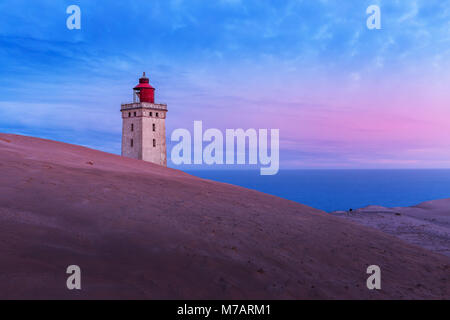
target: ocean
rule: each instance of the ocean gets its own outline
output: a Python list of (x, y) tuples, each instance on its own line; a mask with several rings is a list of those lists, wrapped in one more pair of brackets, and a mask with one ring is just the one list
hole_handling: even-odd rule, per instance
[(281, 170), (276, 176), (259, 176), (259, 170), (185, 170), (191, 174), (203, 178), (232, 184), (274, 195), (291, 200), (329, 212), (339, 210), (357, 209), (369, 205), (379, 205), (388, 207), (403, 206), (411, 206), (426, 201), (446, 198), (450, 198), (450, 169), (441, 169), (437, 170)]

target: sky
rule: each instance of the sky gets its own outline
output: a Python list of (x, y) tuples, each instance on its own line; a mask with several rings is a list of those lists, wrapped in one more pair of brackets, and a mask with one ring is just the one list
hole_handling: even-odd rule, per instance
[[(169, 155), (171, 146), (170, 135), (177, 128), (193, 129), (194, 120), (202, 120), (204, 128), (280, 129), (280, 166), (289, 169), (410, 168), (450, 168), (450, 1), (434, 0), (286, 0), (282, 1), (250, 0), (151, 0), (101, 1), (1, 0), (0, 5), (0, 132), (23, 134), (78, 144), (120, 155), (121, 137), (120, 104), (132, 101), (132, 90), (144, 70), (156, 90), (156, 102), (168, 103), (167, 134)], [(67, 7), (74, 4), (81, 8), (81, 30), (70, 30), (66, 27)], [(374, 3), (381, 9), (381, 29), (368, 29), (366, 8)]]

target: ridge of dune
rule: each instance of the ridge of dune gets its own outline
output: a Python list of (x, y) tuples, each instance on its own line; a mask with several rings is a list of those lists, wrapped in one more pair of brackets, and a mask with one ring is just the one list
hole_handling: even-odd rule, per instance
[(406, 207), (395, 207), (391, 208), (379, 206), (369, 206), (349, 212), (334, 212), (333, 215), (339, 216), (362, 225), (374, 228), (399, 238), (407, 242), (424, 248), (450, 257), (450, 199), (438, 199), (440, 200), (427, 201), (414, 206)]
[[(450, 258), (407, 243), (377, 230), (359, 225), (294, 202), (240, 187), (201, 179), (179, 171), (78, 146), (43, 139), (0, 133), (0, 298), (77, 299), (370, 299), (450, 299)], [(82, 269), (82, 291), (69, 291), (66, 287), (66, 267), (75, 264)], [(378, 264), (382, 271), (382, 290), (368, 290), (366, 286), (366, 267)]]

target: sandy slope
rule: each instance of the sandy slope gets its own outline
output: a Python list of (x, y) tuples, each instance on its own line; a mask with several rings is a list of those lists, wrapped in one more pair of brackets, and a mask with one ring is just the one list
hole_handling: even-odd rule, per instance
[[(450, 298), (450, 258), (406, 243), (383, 233), (290, 201), (234, 186), (203, 180), (175, 170), (67, 144), (27, 137), (0, 134), (0, 298), (251, 298), (255, 299), (338, 298)], [(82, 268), (82, 291), (76, 292), (67, 290), (65, 268), (73, 263)], [(378, 264), (382, 270), (382, 291), (369, 291), (366, 287), (366, 266)]]
[(448, 256), (450, 257), (450, 199), (443, 199), (423, 203), (412, 207), (403, 207), (388, 208), (377, 206), (370, 206), (350, 212), (334, 212), (333, 214), (364, 225), (375, 228), (392, 235), (396, 236), (405, 241)]

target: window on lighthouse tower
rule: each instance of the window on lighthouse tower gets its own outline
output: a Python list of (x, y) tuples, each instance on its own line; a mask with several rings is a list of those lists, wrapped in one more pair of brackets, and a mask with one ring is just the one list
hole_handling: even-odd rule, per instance
[(153, 147), (156, 147), (156, 141), (157, 140), (153, 139)]
[(152, 126), (153, 132), (157, 131), (156, 130), (156, 126), (154, 123)]

